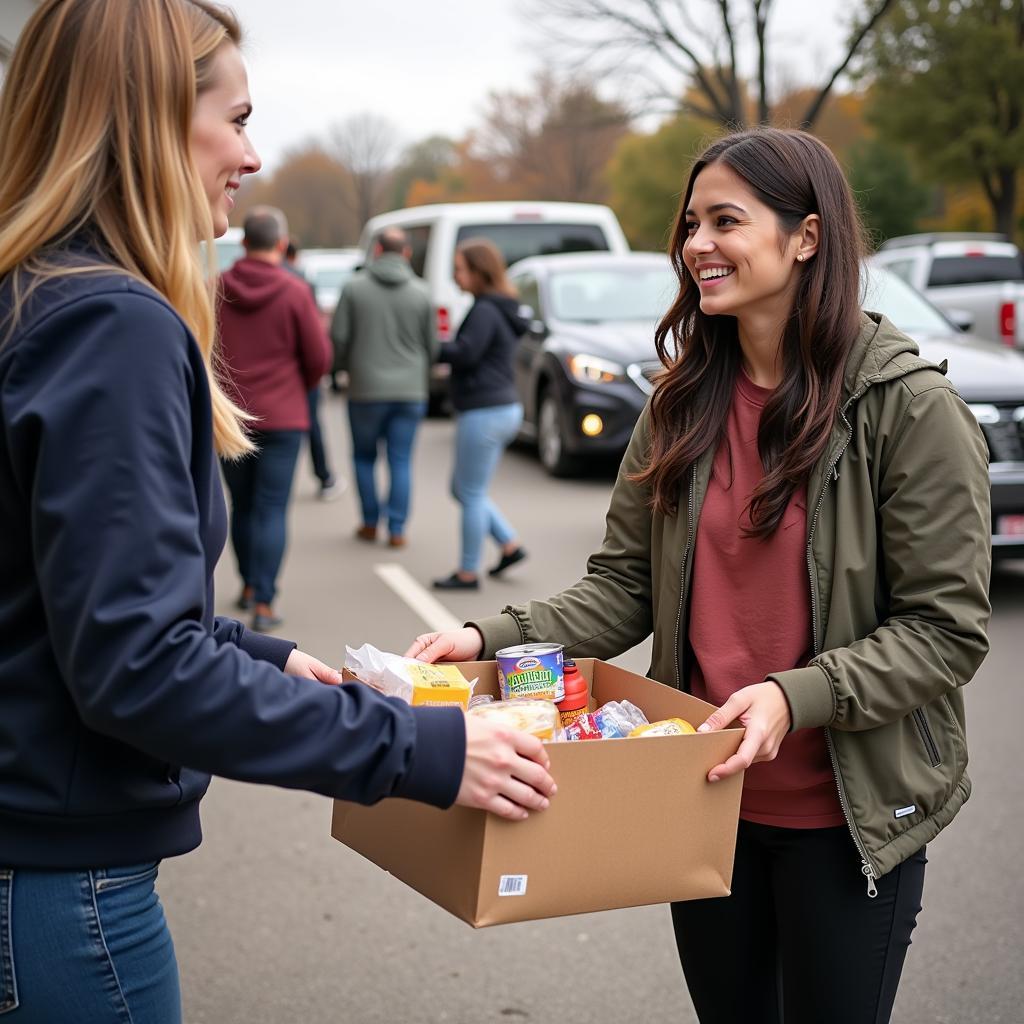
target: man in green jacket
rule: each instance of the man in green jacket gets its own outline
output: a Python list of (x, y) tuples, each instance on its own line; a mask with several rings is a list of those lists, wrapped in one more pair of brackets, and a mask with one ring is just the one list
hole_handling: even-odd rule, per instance
[[(362, 541), (375, 542), (380, 519), (386, 519), (390, 546), (403, 547), (410, 499), (412, 450), (416, 432), (427, 408), (429, 369), (438, 348), (431, 325), (431, 308), (426, 290), (407, 262), (411, 253), (404, 232), (397, 228), (388, 228), (376, 239), (373, 263), (364, 271), (355, 275), (343, 290), (330, 327), (335, 355), (334, 370), (348, 373), (348, 409), (355, 472), (363, 521), (356, 534)], [(382, 441), (386, 446), (390, 483), (386, 506), (382, 510), (375, 483), (375, 465)]]

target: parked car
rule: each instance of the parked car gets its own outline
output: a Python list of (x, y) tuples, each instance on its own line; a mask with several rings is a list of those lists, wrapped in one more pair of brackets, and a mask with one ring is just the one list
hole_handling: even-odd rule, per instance
[(980, 423), (989, 448), (992, 503), (992, 540), (994, 557), (1024, 557), (1024, 355), (1000, 345), (963, 332), (924, 297), (891, 272), (875, 265), (866, 270), (864, 308), (882, 313), (918, 343), (922, 357), (938, 364), (948, 359), (947, 375)]
[(677, 282), (666, 255), (654, 253), (592, 253), (532, 257), (516, 263), (509, 273), (524, 306), (531, 309), (531, 329), (519, 342), (516, 359), (517, 386), (524, 406), (523, 437), (536, 441), (540, 462), (549, 473), (558, 476), (570, 474), (587, 457), (622, 454), (652, 387), (651, 380), (661, 368), (654, 345), (654, 329), (676, 294)]
[[(426, 281), (434, 313), (435, 332), (440, 341), (453, 339), (473, 300), (457, 288), (453, 276), (455, 246), (469, 237), (487, 237), (499, 247), (508, 265), (534, 255), (569, 252), (604, 251), (624, 254), (630, 250), (614, 212), (606, 206), (590, 204), (542, 202), (481, 202), (431, 205), (394, 211), (371, 218), (365, 226), (359, 246), (368, 262), (375, 242), (384, 227), (399, 226), (406, 232), (412, 249), (411, 268)], [(431, 375), (431, 407), (436, 411), (446, 396), (448, 364), (436, 364)]]
[[(229, 268), (245, 254), (243, 242), (244, 232), (241, 227), (229, 227), (224, 235), (214, 240), (217, 269), (218, 274)], [(200, 247), (202, 261), (205, 269), (205, 242)]]
[(1019, 249), (1000, 234), (933, 233), (897, 237), (888, 240), (870, 260), (872, 265), (884, 267), (921, 292), (944, 311), (956, 325), (987, 339), (1013, 347), (1024, 347), (1024, 266)]
[[(532, 317), (531, 331), (521, 340), (517, 356), (517, 384), (525, 410), (524, 435), (535, 440), (541, 464), (554, 475), (570, 474), (587, 456), (622, 453), (660, 369), (653, 341), (656, 323), (673, 299), (677, 285), (665, 256), (640, 253), (621, 258), (605, 254), (541, 257), (521, 261), (511, 274)], [(881, 313), (917, 342), (922, 356), (936, 364), (948, 361), (948, 376), (980, 423), (989, 448), (992, 503), (992, 540), (994, 557), (1024, 557), (1024, 354), (963, 332), (937, 308), (894, 274), (878, 266), (864, 266), (864, 308)]]
[(329, 324), (344, 285), (363, 261), (362, 251), (358, 248), (320, 249), (311, 248), (298, 251), (297, 267), (313, 288), (320, 313)]

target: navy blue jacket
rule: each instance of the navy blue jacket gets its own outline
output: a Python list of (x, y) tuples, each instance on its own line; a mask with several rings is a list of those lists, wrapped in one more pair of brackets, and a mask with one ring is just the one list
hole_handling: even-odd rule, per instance
[(334, 687), (281, 672), (293, 645), (246, 631), (237, 621), (213, 618), (212, 576), (226, 538), (226, 510), (212, 442), (211, 401), (200, 350), (181, 319), (158, 294), (121, 274), (107, 272), (54, 278), (37, 288), (11, 336), (4, 330), (10, 310), (9, 279), (0, 286), (0, 866), (83, 868), (154, 860), (193, 849), (201, 840), (198, 807), (211, 773), (246, 781), (271, 783), (365, 803), (396, 795), (448, 807), (458, 793), (465, 753), (465, 725), (459, 709), (415, 709), (358, 684)]
[(516, 299), (494, 293), (486, 293), (477, 297), (459, 329), (455, 340), (440, 346), (439, 362), (451, 363), (450, 395), (454, 409), (458, 412), (517, 403), (519, 398), (515, 384), (515, 347), (529, 325), (518, 314), (519, 303)]

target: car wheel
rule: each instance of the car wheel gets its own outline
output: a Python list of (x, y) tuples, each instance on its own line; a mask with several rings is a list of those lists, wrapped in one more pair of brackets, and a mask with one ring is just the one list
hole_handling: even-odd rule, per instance
[(576, 460), (567, 454), (562, 424), (555, 396), (548, 389), (542, 395), (539, 407), (537, 425), (537, 440), (539, 460), (546, 471), (553, 476), (560, 477), (571, 474), (576, 465)]

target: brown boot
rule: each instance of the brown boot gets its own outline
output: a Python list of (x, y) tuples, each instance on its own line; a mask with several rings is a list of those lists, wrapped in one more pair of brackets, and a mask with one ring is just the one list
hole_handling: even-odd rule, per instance
[(355, 535), (357, 539), (367, 542), (375, 542), (377, 538), (377, 530), (375, 526), (364, 525), (358, 528)]

